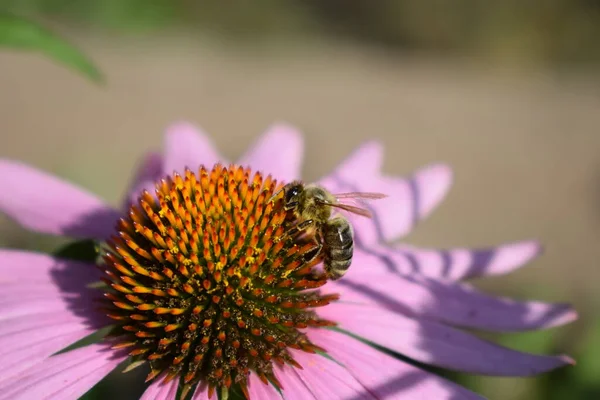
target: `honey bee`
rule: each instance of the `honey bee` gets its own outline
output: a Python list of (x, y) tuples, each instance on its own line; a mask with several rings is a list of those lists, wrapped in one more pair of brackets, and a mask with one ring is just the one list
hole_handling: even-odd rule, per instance
[(358, 192), (333, 194), (317, 184), (305, 184), (297, 180), (286, 185), (273, 195), (272, 199), (277, 198), (283, 191), (283, 205), (284, 209), (293, 211), (299, 221), (289, 233), (294, 235), (300, 232), (314, 229), (317, 246), (310, 259), (315, 259), (322, 251), (324, 271), (328, 279), (335, 280), (340, 279), (348, 270), (352, 262), (354, 242), (352, 227), (347, 219), (341, 215), (336, 215), (332, 219), (333, 207), (369, 218), (373, 217), (369, 210), (340, 202), (343, 199), (380, 199), (388, 196), (380, 193)]

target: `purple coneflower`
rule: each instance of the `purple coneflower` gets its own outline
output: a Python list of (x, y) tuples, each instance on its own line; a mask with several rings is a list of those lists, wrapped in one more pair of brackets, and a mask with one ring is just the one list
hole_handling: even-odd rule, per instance
[[(428, 166), (406, 179), (381, 175), (382, 146), (374, 141), (363, 145), (320, 183), (334, 193), (361, 191), (386, 193), (389, 197), (369, 204), (373, 219), (349, 216), (355, 230), (355, 251), (352, 266), (340, 281), (330, 281), (311, 272), (318, 260), (305, 257), (312, 247), (299, 238), (286, 235), (294, 221), (270, 199), (281, 184), (299, 178), (302, 152), (302, 137), (288, 126), (274, 126), (238, 163), (246, 167), (214, 165), (222, 160), (206, 136), (185, 123), (168, 130), (165, 155), (150, 154), (144, 161), (126, 197), (125, 212), (112, 209), (90, 193), (30, 167), (12, 161), (0, 160), (0, 210), (31, 230), (52, 234), (95, 239), (104, 243), (100, 270), (93, 264), (31, 252), (12, 250), (0, 250), (0, 357), (0, 399), (77, 399), (124, 361), (130, 370), (142, 364), (150, 368), (144, 399), (174, 399), (179, 390), (198, 399), (225, 397), (234, 386), (251, 399), (316, 399), (479, 398), (478, 395), (404, 361), (406, 357), (422, 363), (470, 373), (504, 376), (529, 376), (572, 363), (570, 357), (534, 355), (503, 348), (461, 330), (522, 331), (548, 328), (574, 321), (576, 314), (570, 307), (487, 296), (462, 280), (513, 271), (539, 254), (539, 244), (528, 241), (486, 249), (433, 250), (387, 243), (406, 234), (442, 201), (451, 184), (452, 172), (446, 165)], [(60, 351), (105, 326), (112, 326), (110, 339), (68, 351)], [(105, 285), (90, 285), (103, 278)]]

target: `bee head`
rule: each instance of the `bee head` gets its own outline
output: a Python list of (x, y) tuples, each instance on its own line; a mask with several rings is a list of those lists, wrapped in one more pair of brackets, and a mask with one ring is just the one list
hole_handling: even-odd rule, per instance
[(283, 190), (284, 192), (284, 207), (287, 211), (293, 209), (298, 206), (299, 198), (304, 189), (304, 185), (298, 181), (294, 181), (284, 186)]

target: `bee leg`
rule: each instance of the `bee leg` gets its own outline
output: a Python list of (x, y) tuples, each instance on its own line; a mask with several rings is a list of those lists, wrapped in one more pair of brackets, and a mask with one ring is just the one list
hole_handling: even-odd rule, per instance
[[(306, 253), (304, 259), (306, 263), (310, 263), (318, 257), (323, 249), (323, 238), (320, 231), (317, 231), (315, 235), (315, 247)], [(319, 273), (313, 270), (310, 275), (310, 280), (321, 280), (323, 273)]]
[(315, 241), (315, 246), (304, 255), (304, 260), (307, 264), (308, 263), (312, 261), (320, 254), (323, 247), (322, 243), (319, 239)]
[(287, 234), (289, 236), (294, 236), (303, 231), (304, 231), (314, 224), (314, 220), (310, 219), (311, 220), (306, 220), (301, 222), (297, 224), (288, 231)]

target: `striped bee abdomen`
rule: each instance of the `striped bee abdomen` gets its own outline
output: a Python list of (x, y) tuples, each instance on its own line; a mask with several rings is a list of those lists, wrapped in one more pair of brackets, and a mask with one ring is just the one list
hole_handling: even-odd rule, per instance
[(324, 268), (325, 272), (331, 280), (336, 280), (342, 277), (349, 268), (352, 261), (353, 251), (353, 233), (351, 225), (344, 217), (339, 216), (327, 221), (323, 228), (323, 238)]

